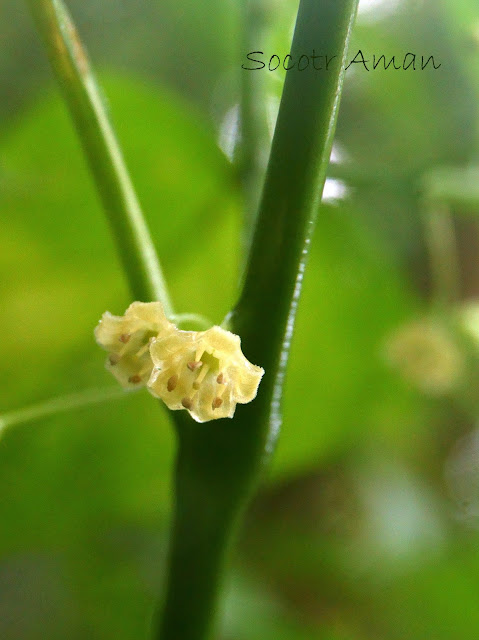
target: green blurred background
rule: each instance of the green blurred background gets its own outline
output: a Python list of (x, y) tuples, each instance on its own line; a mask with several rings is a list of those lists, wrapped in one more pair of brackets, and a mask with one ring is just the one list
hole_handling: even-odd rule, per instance
[[(439, 70), (348, 69), (330, 172), (318, 221), (293, 344), (285, 397), (283, 430), (270, 473), (247, 515), (227, 581), (219, 635), (222, 640), (276, 640), (477, 639), (479, 629), (479, 438), (474, 430), (479, 411), (474, 377), (463, 363), (478, 358), (473, 342), (464, 345), (448, 327), (467, 302), (479, 296), (478, 173), (479, 11), (477, 0), (363, 0), (350, 52), (403, 57), (406, 52), (435, 57)], [(9, 429), (0, 441), (0, 639), (5, 640), (63, 639), (134, 640), (150, 638), (150, 623), (162, 586), (172, 494), (170, 480), (174, 450), (171, 425), (148, 394), (142, 392)], [(241, 0), (155, 0), (73, 0), (68, 3), (102, 81), (118, 134), (162, 259), (177, 310), (200, 312), (219, 323), (235, 300), (241, 254), (242, 195), (231, 158), (235, 140), (242, 71)], [(0, 414), (59, 395), (112, 384), (92, 332), (104, 309), (122, 314), (130, 300), (112, 241), (78, 143), (24, 3), (4, 0), (0, 15)], [(431, 199), (450, 213), (458, 249), (459, 298), (436, 314), (459, 364), (461, 385), (447, 380), (439, 392), (392, 367), (385, 345), (413, 322), (430, 322), (432, 281), (424, 214)], [(263, 0), (255, 49), (286, 55), (298, 2)], [(256, 77), (263, 86), (258, 98), (272, 129), (284, 75), (263, 70)]]

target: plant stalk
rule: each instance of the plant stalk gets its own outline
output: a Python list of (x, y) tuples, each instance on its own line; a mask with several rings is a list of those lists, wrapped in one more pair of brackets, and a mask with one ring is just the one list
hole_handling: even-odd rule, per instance
[(93, 389), (89, 389), (74, 393), (55, 397), (40, 403), (0, 414), (0, 439), (6, 430), (13, 426), (21, 425), (47, 417), (101, 403), (126, 397), (124, 390), (117, 385), (116, 386)]
[(293, 40), (291, 55), (297, 61), (301, 54), (336, 55), (335, 64), (325, 71), (291, 69), (287, 73), (264, 188), (241, 296), (230, 318), (233, 330), (242, 337), (243, 351), (249, 360), (264, 367), (266, 372), (256, 399), (248, 405), (238, 406), (233, 420), (223, 419), (197, 425), (183, 411), (174, 414), (178, 437), (178, 448), (175, 478), (175, 510), (170, 546), (167, 586), (158, 636), (159, 640), (206, 640), (212, 633), (224, 563), (248, 499), (257, 485), (273, 448), (281, 424), (280, 407), (282, 388), (314, 220), (319, 206), (331, 149), (344, 73), (344, 62), (358, 0), (301, 0)]
[(93, 74), (88, 58), (69, 13), (62, 0), (26, 0), (48, 51), (51, 64), (64, 95), (79, 136), (113, 233), (121, 261), (128, 279), (133, 298), (142, 301), (160, 300), (168, 316), (173, 313), (172, 307), (158, 258), (146, 223), (100, 90)]
[[(262, 428), (267, 432), (268, 452), (273, 449), (281, 421), (280, 400), (298, 304), (316, 217), (319, 208), (331, 151), (346, 64), (347, 48), (357, 8), (357, 0), (301, 0), (292, 44), (290, 65), (296, 63), (287, 73), (278, 115), (259, 213), (241, 295), (231, 318), (233, 330), (241, 336), (247, 357), (265, 368), (266, 372), (255, 405), (255, 413), (261, 413)], [(301, 55), (316, 55), (326, 55), (331, 59), (327, 71), (324, 59), (315, 62), (318, 70), (310, 63), (303, 71), (297, 70)]]
[[(242, 270), (250, 248), (261, 192), (266, 163), (265, 151), (269, 142), (267, 123), (267, 109), (264, 74), (249, 72), (241, 69), (240, 81), (241, 95), (239, 109), (239, 140), (235, 153), (235, 166), (243, 193), (243, 212), (242, 239), (243, 259)], [(255, 50), (265, 40), (267, 20), (267, 8), (265, 0), (244, 0), (240, 3), (241, 19), (241, 47), (240, 56), (242, 61), (246, 61), (246, 53)]]
[(426, 243), (429, 253), (433, 305), (440, 310), (446, 310), (459, 300), (460, 286), (460, 269), (458, 261), (458, 254), (456, 240), (456, 235), (453, 217), (447, 204), (441, 204), (433, 201), (424, 203), (424, 226)]

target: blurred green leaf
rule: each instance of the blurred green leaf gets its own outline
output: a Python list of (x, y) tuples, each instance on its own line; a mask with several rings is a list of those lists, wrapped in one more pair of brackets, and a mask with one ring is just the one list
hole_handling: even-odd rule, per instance
[(479, 213), (479, 167), (475, 166), (468, 166), (463, 168), (443, 167), (438, 167), (430, 171), (424, 176), (423, 181), (424, 195), (426, 199), (435, 203), (448, 205), (459, 211), (467, 213)]
[(299, 308), (297, 329), (293, 340), (291, 362), (287, 377), (284, 406), (284, 425), (273, 463), (273, 476), (313, 466), (328, 456), (334, 455), (375, 434), (393, 438), (407, 438), (419, 419), (417, 397), (404, 387), (388, 368), (382, 353), (386, 336), (419, 307), (418, 303), (399, 272), (379, 247), (376, 239), (355, 220), (353, 211), (347, 206), (323, 206), (318, 217), (309, 267), (306, 274), (302, 303)]
[[(170, 483), (173, 455), (173, 435), (166, 411), (146, 391), (123, 398), (10, 429), (0, 443), (0, 555), (6, 563), (28, 549), (61, 550), (67, 576), (86, 636), (100, 640), (143, 637), (158, 589), (162, 552), (156, 541), (172, 504)], [(0, 206), (4, 214), (0, 230), (0, 292), (2, 299), (0, 331), (10, 337), (1, 344), (1, 411), (23, 407), (56, 395), (113, 383), (103, 365), (106, 354), (94, 344), (93, 329), (105, 309), (121, 314), (129, 303), (113, 244), (75, 135), (58, 94), (48, 94), (1, 137)], [(213, 133), (200, 118), (172, 94), (128, 78), (117, 77), (104, 82), (114, 118), (157, 245), (166, 266), (178, 311), (197, 311), (220, 322), (235, 298), (239, 217), (229, 164), (216, 146)], [(56, 637), (54, 615), (50, 620), (52, 631), (40, 623), (42, 637)], [(106, 554), (112, 536), (119, 536), (116, 553)], [(139, 532), (130, 553), (127, 531)]]
[[(470, 418), (445, 400), (432, 406), (390, 372), (380, 355), (384, 337), (425, 307), (413, 290), (428, 295), (420, 199), (429, 192), (466, 214), (478, 209), (476, 181), (479, 69), (477, 0), (401, 0), (386, 13), (379, 2), (359, 20), (352, 49), (375, 55), (432, 54), (443, 64), (437, 72), (348, 70), (337, 135), (338, 175), (350, 188), (350, 201), (320, 211), (293, 346), (285, 399), (284, 426), (270, 480), (276, 490), (261, 503), (264, 519), (253, 513), (257, 529), (248, 529), (250, 552), (241, 554), (237, 563), (252, 574), (233, 586), (224, 628), (224, 640), (259, 638), (339, 640), (398, 639), (475, 640), (477, 633), (477, 534), (450, 520), (450, 503), (438, 517), (434, 508), (444, 504), (443, 466), (447, 448), (470, 426)], [(146, 639), (164, 562), (166, 521), (171, 500), (170, 476), (174, 443), (166, 413), (144, 391), (98, 407), (87, 407), (10, 430), (0, 442), (0, 637), (4, 640), (64, 639), (121, 640)], [(0, 413), (62, 394), (113, 383), (103, 368), (104, 355), (93, 342), (92, 330), (105, 308), (120, 314), (130, 302), (109, 233), (64, 106), (56, 92), (43, 93), (48, 70), (22, 3), (6, 0), (0, 11), (0, 114), (0, 269), (1, 329)], [(105, 76), (105, 86), (116, 127), (172, 287), (178, 312), (197, 311), (220, 321), (235, 299), (239, 220), (237, 196), (227, 161), (217, 149), (213, 127), (238, 100), (238, 72), (245, 52), (238, 49), (237, 3), (119, 3), (117, 7), (91, 0), (68, 0), (95, 62), (141, 72), (141, 78)], [(440, 519), (441, 543), (411, 560), (406, 492), (373, 477), (370, 514), (358, 510), (355, 489), (365, 482), (356, 465), (360, 458), (368, 478), (374, 450), (388, 469), (394, 456), (414, 465), (427, 500), (416, 506), (416, 532), (426, 542), (431, 512)], [(287, 54), (296, 2), (267, 1), (269, 27), (257, 48), (269, 53)], [(466, 291), (477, 291), (474, 244), (457, 235)], [(402, 532), (405, 555), (383, 552), (389, 540), (375, 519), (380, 509), (390, 537)], [(264, 72), (271, 114), (281, 87), (281, 74)], [(302, 474), (312, 468), (318, 484), (305, 488)], [(164, 87), (165, 83), (190, 100), (189, 106)], [(290, 501), (284, 494), (296, 486)]]
[[(91, 338), (92, 330), (105, 308), (121, 313), (129, 302), (117, 258), (75, 135), (59, 96), (50, 96), (29, 112), (19, 124), (0, 140), (3, 151), (0, 179), (0, 205), (4, 213), (0, 235), (4, 248), (0, 266), (5, 270), (1, 286), (4, 308), (0, 322), (0, 330), (16, 338), (1, 346), (8, 365), (0, 374), (7, 391), (2, 409), (25, 405), (57, 392), (75, 390), (75, 380), (64, 384), (51, 374), (67, 349), (98, 355)], [(119, 78), (106, 84), (121, 140), (149, 220), (150, 226), (176, 295), (178, 311), (199, 311), (219, 322), (233, 301), (236, 275), (237, 217), (228, 164), (216, 146), (211, 131), (177, 99), (138, 82)], [(29, 351), (29, 370), (25, 370), (15, 353)], [(213, 288), (209, 285), (215, 275), (218, 284)], [(103, 379), (97, 373), (92, 380)], [(6, 404), (11, 393), (11, 405)]]

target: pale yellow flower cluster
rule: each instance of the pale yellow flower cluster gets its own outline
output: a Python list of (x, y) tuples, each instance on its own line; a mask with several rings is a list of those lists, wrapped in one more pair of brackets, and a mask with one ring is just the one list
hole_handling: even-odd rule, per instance
[(145, 386), (152, 395), (162, 399), (170, 409), (186, 409), (196, 421), (202, 422), (225, 417), (233, 417), (237, 403), (247, 403), (255, 398), (259, 384), (264, 373), (262, 368), (250, 363), (242, 354), (240, 337), (217, 326), (202, 332), (180, 330), (166, 318), (160, 302), (145, 303), (133, 302), (123, 316), (114, 316), (108, 312), (104, 314), (95, 330), (96, 341), (109, 353), (106, 365), (124, 388), (129, 389)]
[(423, 318), (405, 325), (390, 337), (386, 344), (386, 350), (385, 354), (390, 363), (401, 373), (404, 378), (426, 393), (433, 395), (439, 395), (450, 392), (459, 382), (464, 372), (464, 358), (453, 336), (446, 326), (427, 318)]

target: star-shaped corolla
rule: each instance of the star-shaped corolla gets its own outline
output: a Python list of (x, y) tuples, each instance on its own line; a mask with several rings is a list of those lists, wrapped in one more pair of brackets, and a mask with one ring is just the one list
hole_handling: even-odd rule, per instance
[(175, 329), (174, 325), (167, 320), (160, 302), (143, 303), (139, 302), (133, 302), (126, 311), (124, 316), (115, 316), (106, 311), (95, 329), (95, 336), (97, 343), (109, 353), (106, 363), (106, 367), (117, 379), (124, 388), (129, 389), (139, 388), (148, 382), (153, 366), (150, 354), (150, 342), (159, 335)]
[(184, 331), (175, 329), (160, 335), (150, 343), (150, 352), (154, 367), (148, 382), (148, 389), (154, 395), (162, 399), (170, 409), (186, 409), (197, 422), (203, 422), (218, 418), (233, 417), (237, 403), (247, 403), (254, 399), (264, 371), (261, 367), (252, 364), (246, 359), (241, 350), (241, 342), (238, 336), (216, 325), (204, 332)]

